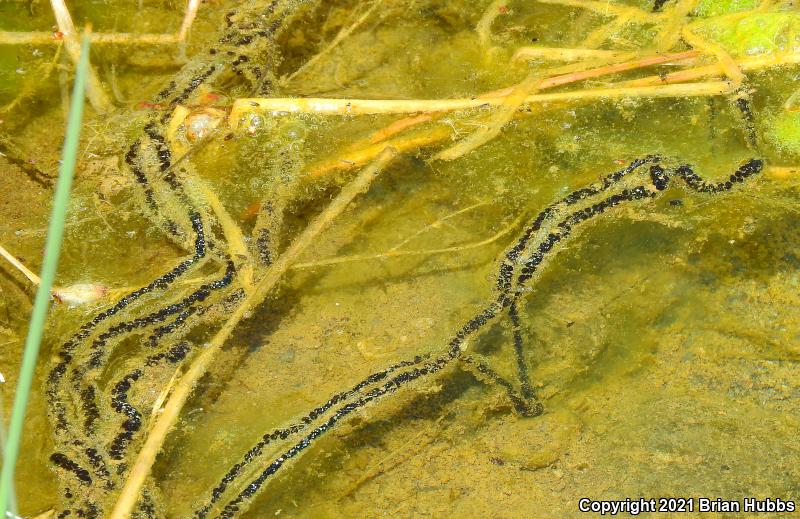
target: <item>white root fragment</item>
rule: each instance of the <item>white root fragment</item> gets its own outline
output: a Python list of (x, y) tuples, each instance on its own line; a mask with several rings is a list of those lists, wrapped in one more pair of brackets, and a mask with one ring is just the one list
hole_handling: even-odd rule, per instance
[(88, 284), (77, 284), (66, 287), (55, 287), (51, 292), (52, 297), (57, 301), (71, 306), (78, 306), (98, 301), (102, 299), (108, 295), (110, 290), (106, 285), (86, 283)]

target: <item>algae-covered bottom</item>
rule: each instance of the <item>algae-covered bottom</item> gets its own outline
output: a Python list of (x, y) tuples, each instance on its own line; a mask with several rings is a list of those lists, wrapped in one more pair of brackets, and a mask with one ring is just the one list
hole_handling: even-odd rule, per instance
[[(800, 500), (797, 428), (800, 403), (800, 229), (797, 212), (797, 11), (792, 2), (706, 2), (626, 3), (422, 1), (322, 2), (204, 3), (185, 46), (95, 44), (92, 61), (115, 106), (103, 115), (88, 107), (58, 286), (94, 283), (108, 288), (100, 299), (78, 307), (55, 303), (28, 416), (15, 489), (20, 516), (49, 512), (107, 518), (130, 479), (142, 449), (191, 369), (210, 350), (214, 355), (167, 435), (135, 501), (139, 517), (578, 517), (580, 501), (663, 497)], [(70, 81), (70, 61), (58, 44), (0, 46), (0, 243), (35, 270), (39, 263), (64, 117), (61, 92)], [(0, 272), (0, 369), (5, 410), (13, 395), (33, 287), (5, 264)], [(174, 4), (70, 4), (77, 25), (89, 19), (98, 33), (167, 33), (178, 28), (182, 14)], [(235, 121), (227, 117), (237, 98), (351, 99), (343, 112), (251, 110)], [(358, 100), (474, 99), (482, 95), (493, 101), (456, 110), (360, 113)], [(53, 23), (46, 5), (0, 4), (0, 31), (48, 31)], [(742, 86), (726, 67), (693, 79), (703, 90), (630, 90), (633, 80), (670, 88), (670, 74), (730, 62), (745, 72)], [(579, 60), (518, 59), (528, 49), (579, 49)], [(563, 98), (530, 102), (556, 76)], [(362, 180), (368, 187), (342, 206), (348, 187)], [(611, 72), (603, 68), (648, 59), (658, 62)], [(379, 168), (371, 183), (362, 174)]]

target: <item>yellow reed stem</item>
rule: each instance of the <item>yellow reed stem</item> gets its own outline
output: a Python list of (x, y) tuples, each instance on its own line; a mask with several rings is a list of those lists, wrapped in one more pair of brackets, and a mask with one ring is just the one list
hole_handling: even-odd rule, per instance
[(168, 123), (165, 136), (174, 157), (182, 157), (189, 149), (188, 143), (181, 140), (178, 136), (179, 129), (184, 123), (186, 118), (191, 112), (189, 108), (183, 105), (179, 105), (175, 107)]
[[(701, 83), (685, 83), (670, 85), (642, 87), (629, 87), (609, 88), (560, 93), (532, 95), (526, 99), (526, 103), (599, 99), (643, 98), (687, 97), (723, 95), (731, 92), (733, 88), (725, 81), (710, 81)], [(673, 89), (667, 89), (668, 86), (677, 87)]]
[(355, 179), (344, 187), (339, 194), (305, 229), (267, 271), (204, 349), (192, 362), (185, 373), (177, 382), (161, 414), (155, 421), (140, 451), (110, 515), (110, 519), (127, 519), (136, 503), (143, 485), (168, 434), (176, 423), (182, 409), (199, 379), (203, 376), (230, 335), (243, 319), (272, 292), (279, 281), (303, 251), (311, 245), (316, 237), (332, 223), (358, 195), (366, 191), (376, 177), (397, 154), (392, 148), (385, 148), (375, 161), (361, 172)]
[[(50, 0), (52, 9), (56, 19), (59, 30), (63, 35), (64, 44), (68, 55), (76, 67), (78, 64), (81, 52), (81, 46), (70, 14), (63, 0)], [(112, 104), (101, 83), (93, 67), (89, 65), (87, 72), (86, 95), (95, 111), (103, 114), (112, 108)]]
[(167, 45), (180, 42), (180, 37), (176, 34), (159, 34), (137, 33), (99, 33), (92, 36), (92, 44), (106, 44), (129, 45)]
[(695, 50), (687, 51), (669, 54), (657, 54), (625, 62), (613, 64), (578, 72), (561, 75), (545, 79), (540, 86), (540, 89), (545, 89), (570, 83), (633, 70), (650, 66), (672, 63), (677, 63), (685, 60), (697, 58), (701, 54)]
[(24, 45), (29, 44), (33, 45), (50, 44), (59, 44), (61, 41), (61, 37), (52, 32), (22, 32), (0, 31), (0, 45)]
[(413, 150), (436, 144), (452, 136), (453, 130), (450, 126), (439, 125), (428, 131), (414, 134), (366, 146), (356, 150), (346, 152), (334, 159), (324, 161), (311, 166), (306, 174), (306, 180), (314, 180), (326, 174), (336, 171), (348, 170), (366, 164), (380, 154), (382, 150), (389, 146), (400, 152)]
[[(234, 102), (229, 121), (230, 127), (235, 128), (242, 115), (248, 112), (258, 112), (276, 115), (292, 113), (309, 113), (339, 115), (400, 114), (426, 112), (445, 112), (503, 106), (507, 96), (498, 97), (447, 99), (381, 100), (318, 98), (241, 98)], [(635, 97), (672, 97), (706, 95), (718, 95), (729, 90), (724, 82), (701, 83), (644, 87), (631, 87), (592, 89), (544, 94), (535, 94), (525, 97), (523, 103), (529, 104), (588, 99)], [(542, 84), (553, 84), (548, 79)]]
[(374, 144), (384, 140), (411, 127), (431, 121), (438, 114), (434, 113), (432, 114), (423, 114), (404, 118), (393, 123), (382, 129), (375, 132), (369, 137), (368, 142)]
[(589, 59), (629, 60), (635, 57), (638, 53), (630, 51), (622, 51), (602, 50), (583, 48), (564, 48), (542, 47), (520, 47), (512, 57), (512, 61), (532, 60), (537, 59), (568, 62)]

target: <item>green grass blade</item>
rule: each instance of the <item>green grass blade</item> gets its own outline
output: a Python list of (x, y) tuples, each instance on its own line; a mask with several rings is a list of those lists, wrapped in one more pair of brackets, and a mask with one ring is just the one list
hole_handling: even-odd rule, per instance
[[(6, 443), (6, 418), (5, 405), (1, 396), (0, 399), (0, 451), (4, 451)], [(8, 510), (13, 516), (18, 516), (18, 509), (16, 495), (13, 483), (13, 481), (9, 489)]]
[(41, 282), (36, 293), (23, 355), (22, 363), (4, 453), (2, 471), (0, 475), (0, 509), (4, 516), (7, 509), (19, 451), (27, 404), (29, 397), (44, 327), (50, 303), (50, 294), (56, 273), (64, 229), (65, 219), (77, 157), (89, 56), (89, 37), (85, 34), (82, 44), (80, 60), (77, 68), (58, 178), (55, 190), (52, 211), (45, 246), (45, 253), (41, 271)]

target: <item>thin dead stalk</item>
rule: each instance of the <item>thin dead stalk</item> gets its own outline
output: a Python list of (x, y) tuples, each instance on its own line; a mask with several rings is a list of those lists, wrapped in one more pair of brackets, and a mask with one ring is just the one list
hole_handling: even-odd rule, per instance
[(410, 151), (436, 144), (451, 137), (453, 130), (449, 126), (438, 125), (428, 131), (420, 132), (400, 137), (375, 144), (371, 144), (362, 148), (346, 152), (338, 157), (320, 162), (310, 167), (305, 176), (305, 181), (312, 181), (331, 172), (348, 170), (368, 163), (381, 153), (384, 148), (390, 146), (400, 152)]
[(548, 78), (542, 82), (539, 89), (545, 89), (594, 78), (633, 70), (646, 67), (670, 63), (675, 63), (698, 57), (701, 53), (695, 50), (691, 50), (677, 53), (665, 54), (658, 54), (626, 62), (604, 66), (580, 72), (566, 74)]
[(29, 269), (5, 248), (0, 244), (0, 255), (5, 259), (15, 268), (25, 276), (29, 281), (37, 287), (41, 281), (38, 275), (37, 275)]
[(189, 0), (185, 12), (180, 28), (176, 36), (178, 41), (182, 42), (186, 40), (187, 36), (196, 17), (200, 4), (200, 0)]
[(214, 191), (203, 182), (198, 179), (196, 182), (204, 199), (219, 222), (228, 245), (228, 252), (239, 273), (241, 283), (246, 293), (252, 292), (253, 286), (253, 263), (240, 228), (233, 219)]

